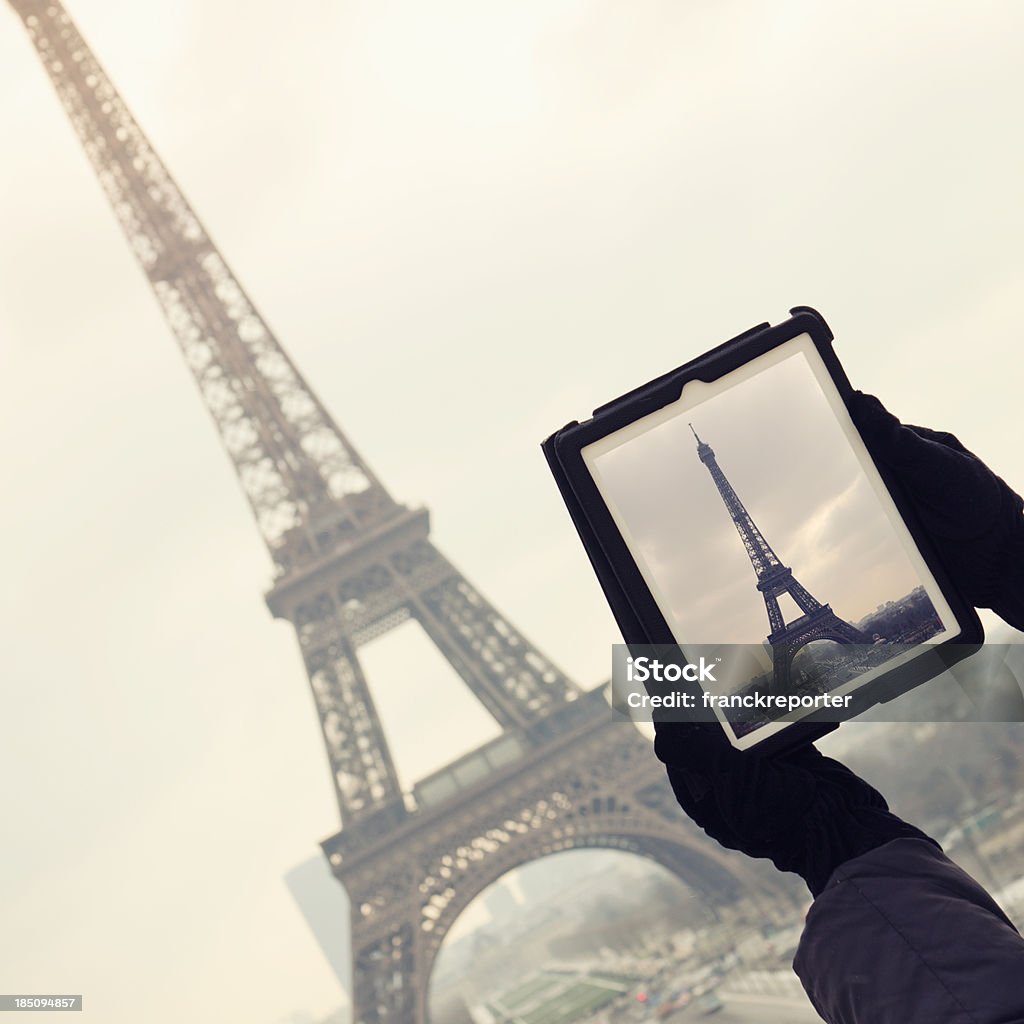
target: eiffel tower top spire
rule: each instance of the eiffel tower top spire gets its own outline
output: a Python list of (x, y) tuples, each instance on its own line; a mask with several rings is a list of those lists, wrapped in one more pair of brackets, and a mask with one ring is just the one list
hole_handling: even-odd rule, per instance
[(9, 0), (22, 19), (143, 270), (159, 300), (215, 422), (280, 576), (284, 576), (345, 544), (352, 537), (402, 512), (308, 385), (245, 292), (63, 7), (53, 0)]

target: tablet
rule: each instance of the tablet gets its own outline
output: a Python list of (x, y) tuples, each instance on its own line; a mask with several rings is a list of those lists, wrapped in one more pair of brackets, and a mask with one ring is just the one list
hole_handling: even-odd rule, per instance
[[(929, 679), (980, 645), (983, 633), (976, 614), (952, 587), (893, 479), (874, 463), (845, 406), (852, 389), (832, 348), (833, 335), (818, 312), (800, 306), (779, 326), (762, 325), (596, 410), (591, 420), (566, 426), (543, 443), (544, 451), (624, 636), (632, 665), (654, 661), (649, 645), (675, 645), (688, 664), (714, 666), (690, 681), (704, 718), (717, 722), (737, 748), (772, 752), (814, 739), (838, 723)], [(651, 687), (641, 673), (644, 689), (664, 697), (665, 688)]]

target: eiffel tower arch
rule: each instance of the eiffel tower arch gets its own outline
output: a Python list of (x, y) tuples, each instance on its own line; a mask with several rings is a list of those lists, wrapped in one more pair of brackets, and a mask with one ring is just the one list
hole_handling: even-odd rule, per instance
[[(590, 848), (611, 849), (641, 855), (660, 864), (713, 905), (777, 894), (772, 881), (747, 862), (721, 849), (683, 822), (660, 765), (652, 758), (649, 744), (630, 726), (610, 721), (604, 697), (589, 693), (568, 715), (549, 718), (548, 727), (566, 731), (458, 791), (436, 807), (425, 801), (404, 823), (374, 838), (366, 832), (344, 829), (323, 843), (324, 852), (352, 900), (353, 996), (359, 1021), (427, 1021), (430, 973), (445, 937), (463, 910), (484, 890), (513, 868), (553, 853)], [(443, 776), (500, 748), (505, 736), (442, 771)]]
[[(294, 625), (317, 712), (343, 828), (321, 844), (334, 873), (351, 895), (354, 960), (354, 1020), (366, 1024), (417, 1024), (426, 1020), (427, 977), (444, 937), (462, 908), (510, 868), (555, 851), (591, 847), (617, 848), (652, 858), (716, 902), (787, 891), (772, 873), (718, 848), (684, 819), (647, 741), (627, 722), (615, 721), (601, 692), (584, 692), (520, 634), (430, 542), (428, 512), (397, 503), (334, 421), (264, 321), (58, 0), (9, 0), (22, 20), (190, 368), (243, 489), (275, 569), (268, 608)], [(502, 729), (500, 736), (403, 792), (358, 654), (360, 646), (414, 618)]]

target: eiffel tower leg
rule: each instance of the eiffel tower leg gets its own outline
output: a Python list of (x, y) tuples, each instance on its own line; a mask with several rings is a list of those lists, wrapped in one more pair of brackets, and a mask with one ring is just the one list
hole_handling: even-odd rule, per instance
[(426, 979), (421, 980), (416, 969), (415, 934), (412, 922), (399, 923), (384, 933), (363, 937), (359, 912), (353, 908), (352, 939), (354, 955), (352, 1004), (352, 1024), (425, 1024), (427, 1018), (425, 1005)]
[(334, 601), (325, 596), (304, 607), (296, 626), (325, 742), (342, 817), (401, 802), (401, 794), (392, 758), (364, 676), (352, 645), (346, 636)]
[(775, 593), (770, 591), (765, 591), (763, 594), (770, 626), (770, 633), (774, 634), (785, 629), (785, 621), (783, 616)]
[(433, 562), (435, 583), (409, 587), (411, 610), (430, 638), (479, 699), (504, 727), (525, 726), (579, 696), (579, 688), (519, 633), (433, 545), (423, 542), (421, 557)]
[(773, 669), (772, 696), (784, 696), (790, 692), (792, 680), (792, 663), (795, 651), (791, 645), (782, 643), (773, 646)]
[(787, 590), (794, 601), (805, 614), (812, 614), (823, 607), (820, 602), (809, 593), (806, 588), (795, 579), (791, 579), (790, 585)]

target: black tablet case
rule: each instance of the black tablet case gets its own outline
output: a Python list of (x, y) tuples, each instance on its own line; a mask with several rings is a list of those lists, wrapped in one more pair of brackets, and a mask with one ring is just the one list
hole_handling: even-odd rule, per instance
[[(810, 334), (845, 403), (853, 390), (831, 346), (834, 335), (822, 316), (811, 307), (793, 307), (790, 318), (774, 327), (766, 322), (738, 335), (676, 369), (594, 410), (591, 420), (571, 422), (541, 442), (544, 455), (626, 644), (632, 648), (660, 644), (675, 645), (675, 640), (613, 523), (579, 453), (584, 446), (678, 399), (684, 385), (692, 380), (712, 381), (802, 333)], [(961, 634), (933, 648), (934, 657), (917, 657), (906, 666), (891, 671), (857, 693), (855, 715), (873, 704), (888, 701), (932, 677), (979, 648), (984, 636), (979, 617), (952, 586), (928, 540), (923, 534), (895, 479), (875, 463), (912, 536), (960, 624)], [(783, 751), (811, 741), (838, 727), (837, 722), (821, 722), (810, 716), (751, 748), (761, 754)]]

